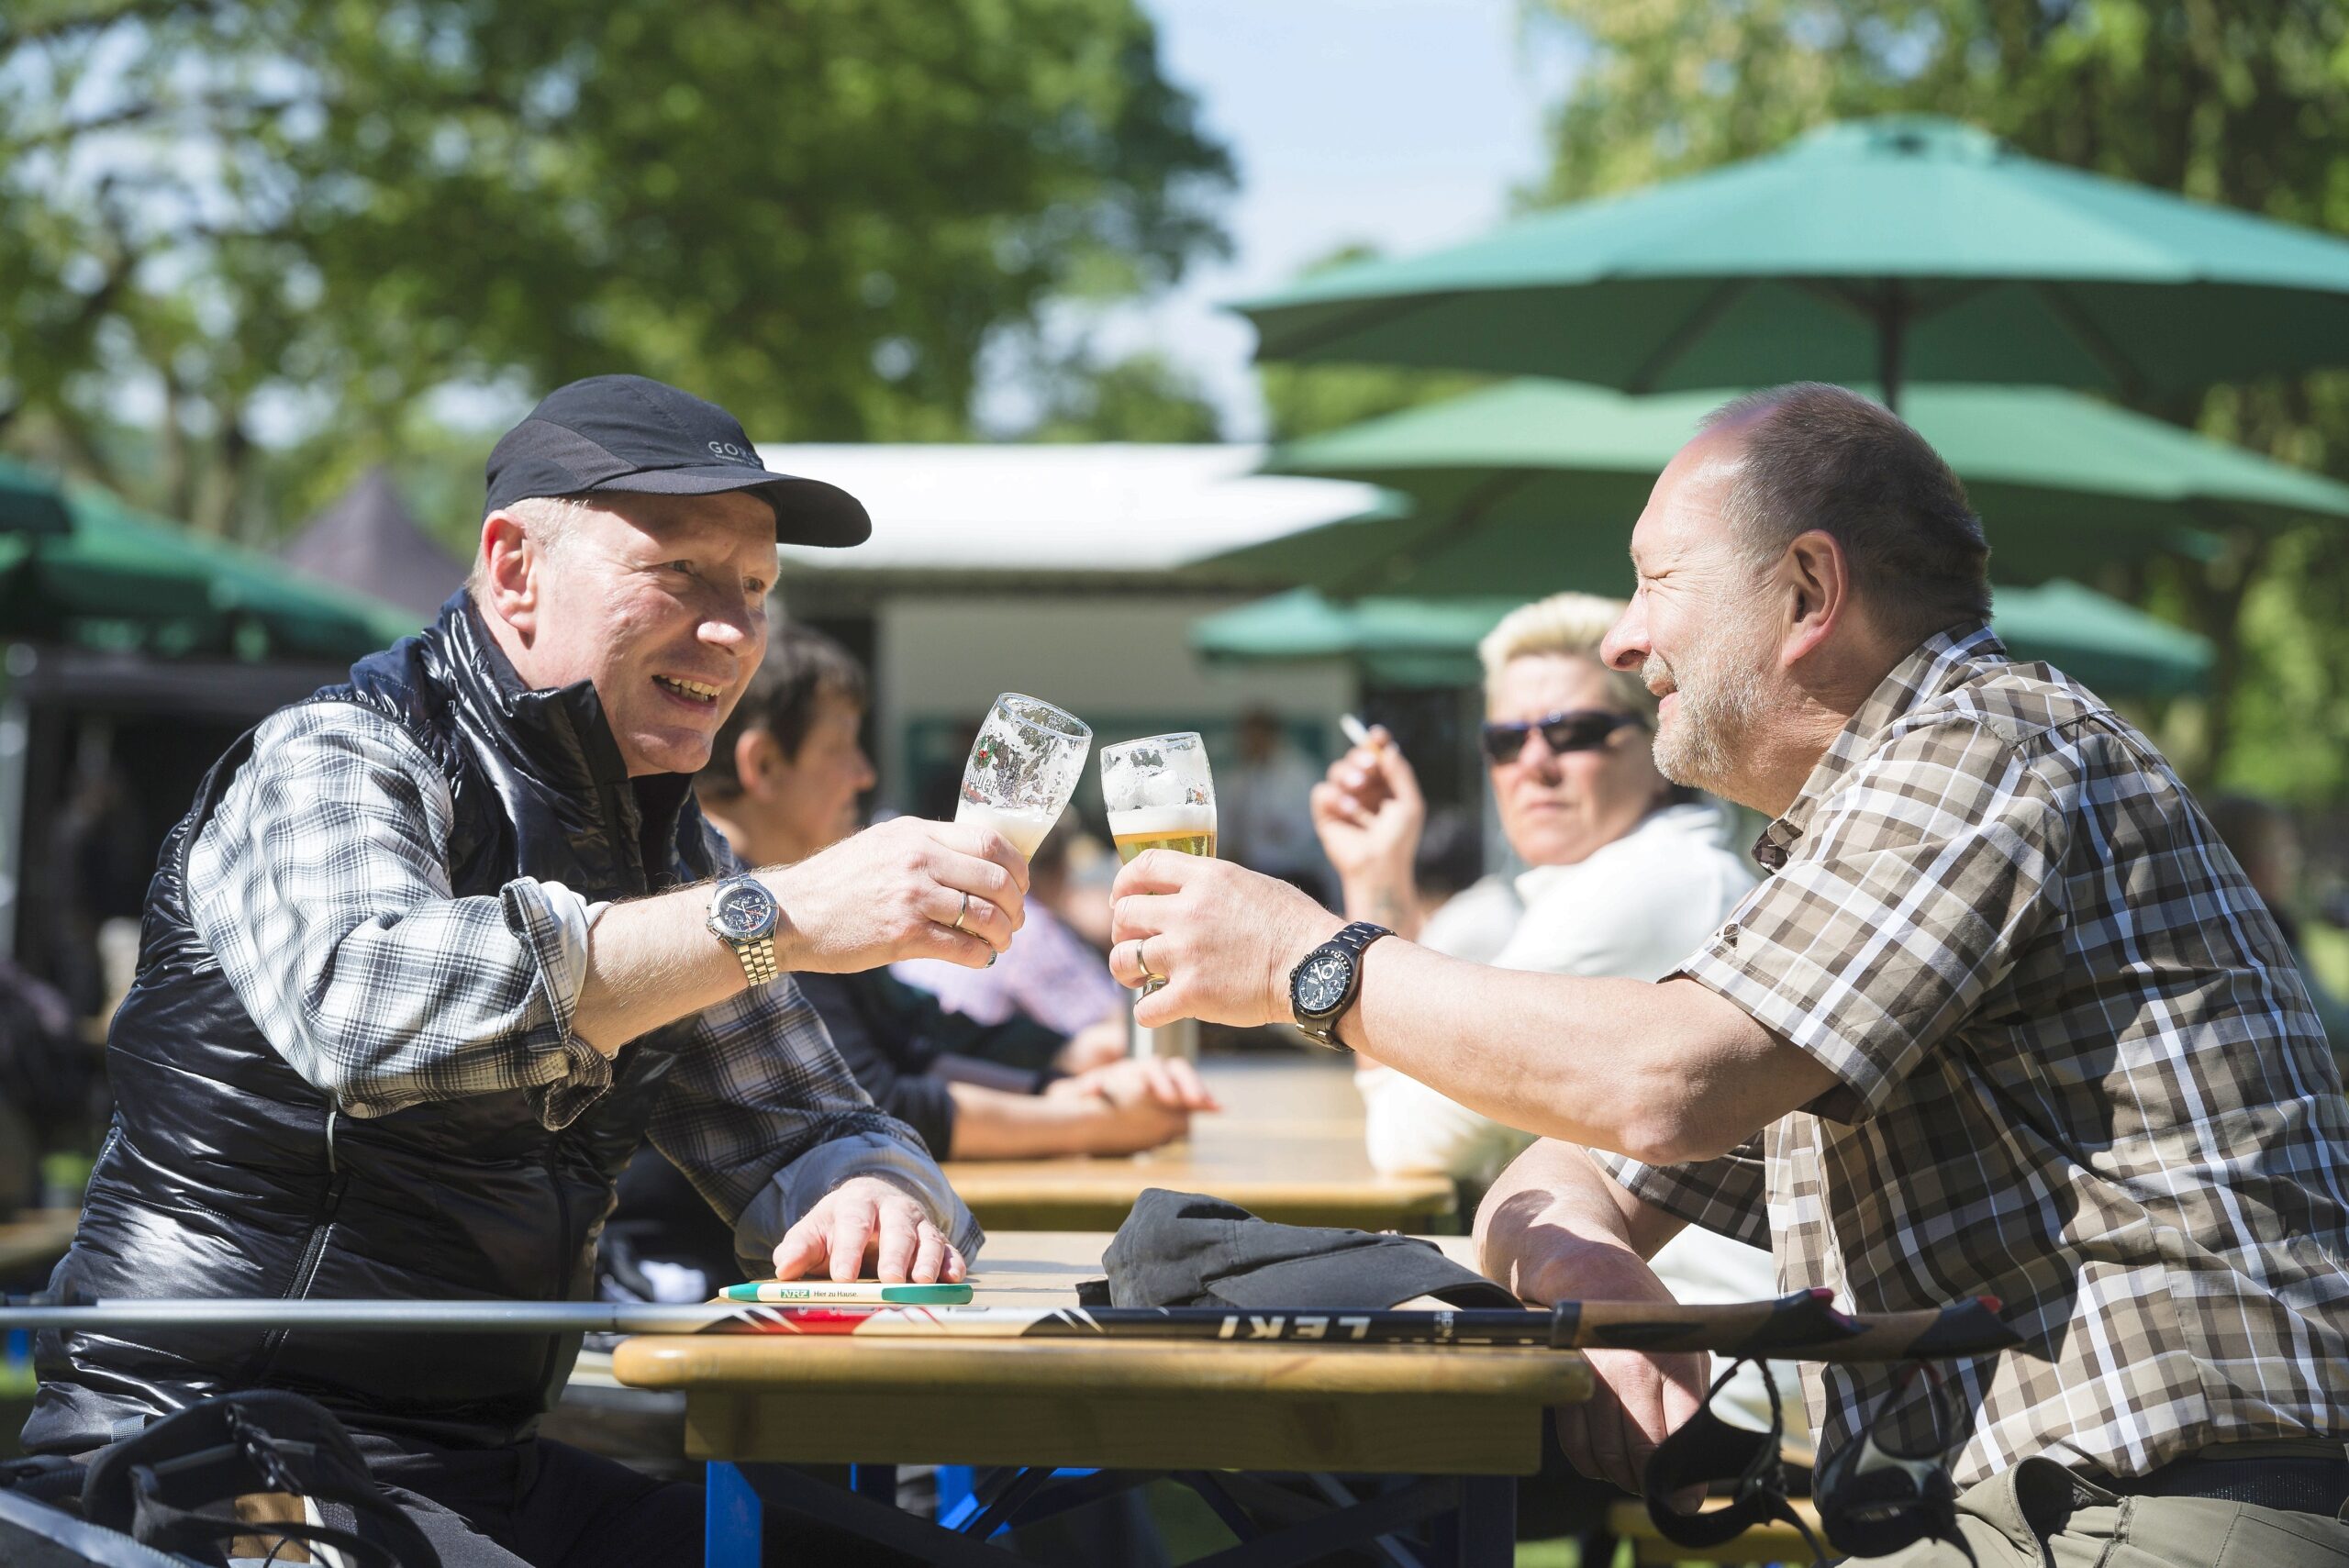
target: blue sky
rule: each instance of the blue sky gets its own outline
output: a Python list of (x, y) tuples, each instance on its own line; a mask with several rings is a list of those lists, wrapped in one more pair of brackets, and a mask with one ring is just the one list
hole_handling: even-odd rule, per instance
[(1141, 0), (1160, 28), (1163, 68), (1199, 99), (1208, 127), (1233, 150), (1241, 183), (1223, 214), (1235, 248), (1230, 261), (1201, 268), (1171, 295), (1098, 316), (1069, 315), (1056, 324), (1056, 337), (1092, 336), (1097, 350), (1111, 357), (1154, 347), (1197, 374), (1224, 411), (1228, 435), (1249, 439), (1262, 429), (1250, 364), (1253, 330), (1219, 306), (1274, 287), (1345, 243), (1365, 240), (1393, 254), (1426, 249), (1479, 233), (1507, 213), (1511, 188), (1535, 177), (1542, 168), (1542, 117), (1571, 71), (1571, 50), (1553, 28), (1521, 39), (1519, 0)]

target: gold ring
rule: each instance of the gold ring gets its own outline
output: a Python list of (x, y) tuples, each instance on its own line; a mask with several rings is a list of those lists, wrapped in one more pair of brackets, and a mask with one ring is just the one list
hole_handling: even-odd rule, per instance
[(952, 929), (957, 931), (965, 931), (964, 921), (971, 904), (971, 895), (966, 891), (962, 894), (962, 902)]
[(1148, 964), (1143, 951), (1147, 938), (1136, 940), (1136, 960), (1142, 977), (1147, 984), (1163, 984), (1167, 977), (1155, 973)]

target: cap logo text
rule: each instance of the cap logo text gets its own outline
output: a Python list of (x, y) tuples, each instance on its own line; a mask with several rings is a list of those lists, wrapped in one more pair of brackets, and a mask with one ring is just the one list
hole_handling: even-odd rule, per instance
[(707, 449), (716, 456), (725, 461), (756, 465), (758, 460), (754, 454), (729, 442), (712, 440), (707, 443)]

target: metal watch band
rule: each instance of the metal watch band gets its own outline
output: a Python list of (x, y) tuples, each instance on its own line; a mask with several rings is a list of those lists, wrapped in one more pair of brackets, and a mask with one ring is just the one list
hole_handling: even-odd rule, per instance
[(728, 943), (740, 962), (751, 986), (763, 985), (773, 982), (778, 975), (774, 946), (772, 934), (755, 939), (738, 940), (729, 939)]
[(1321, 1022), (1316, 1023), (1300, 1017), (1294, 1019), (1301, 1032), (1327, 1048), (1351, 1053), (1352, 1049), (1335, 1035), (1336, 1025), (1359, 995), (1362, 982), (1362, 956), (1368, 946), (1377, 939), (1393, 934), (1391, 929), (1366, 921), (1355, 921), (1342, 928), (1320, 947), (1337, 946), (1345, 949), (1353, 959), (1352, 984), (1335, 1009)]

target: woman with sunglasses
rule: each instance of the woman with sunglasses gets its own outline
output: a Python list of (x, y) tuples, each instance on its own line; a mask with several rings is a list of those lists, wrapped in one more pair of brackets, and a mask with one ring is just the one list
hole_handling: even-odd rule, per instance
[[(1597, 650), (1623, 608), (1620, 602), (1568, 592), (1520, 606), (1481, 642), (1486, 715), (1480, 740), (1504, 836), (1529, 869), (1513, 880), (1523, 910), (1497, 955), (1456, 953), (1508, 969), (1656, 980), (1671, 973), (1718, 928), (1754, 880), (1746, 862), (1725, 847), (1723, 812), (1658, 773), (1650, 754), (1656, 700), (1637, 676), (1606, 668)], [(1313, 819), (1342, 887), (1344, 912), (1446, 952), (1454, 951), (1443, 908), (1423, 911), (1413, 869), (1427, 811), (1411, 766), (1382, 728), (1338, 760), (1312, 795)], [(1356, 1076), (1365, 1102), (1369, 1158), (1380, 1171), (1441, 1171), (1481, 1190), (1533, 1137), (1492, 1120), (1392, 1070), (1364, 1062)], [(1775, 1273), (1768, 1253), (1691, 1226), (1653, 1260), (1682, 1301), (1753, 1299), (1776, 1293)], [(1767, 1405), (1758, 1373), (1748, 1370), (1722, 1401), (1767, 1425)]]
[[(1502, 968), (1659, 979), (1710, 935), (1755, 880), (1745, 862), (1724, 846), (1721, 811), (1657, 773), (1650, 750), (1657, 701), (1636, 675), (1608, 669), (1598, 657), (1600, 641), (1623, 607), (1619, 602), (1571, 592), (1525, 605), (1504, 618), (1481, 642), (1487, 715), (1480, 734), (1501, 826), (1511, 849), (1531, 869), (1515, 880), (1525, 908), (1508, 941), (1490, 962)], [(1311, 797), (1320, 843), (1339, 874), (1347, 917), (1375, 922), (1412, 940), (1443, 940), (1441, 919), (1430, 934), (1412, 869), (1427, 812), (1412, 767), (1383, 729), (1337, 760)]]
[[(1656, 700), (1636, 675), (1607, 669), (1597, 651), (1622, 607), (1617, 601), (1568, 592), (1523, 606), (1503, 619), (1480, 643), (1487, 711), (1480, 740), (1502, 828), (1511, 849), (1531, 869), (1514, 880), (1523, 911), (1497, 955), (1474, 955), (1498, 967), (1564, 973), (1660, 979), (1708, 938), (1754, 881), (1747, 863), (1724, 847), (1722, 812), (1657, 773), (1650, 751)], [(1412, 767), (1382, 728), (1337, 761), (1312, 794), (1312, 814), (1324, 850), (1340, 878), (1344, 913), (1449, 951), (1445, 920), (1423, 911), (1413, 869), (1427, 812)], [(1442, 1170), (1475, 1185), (1486, 1184), (1531, 1138), (1479, 1117), (1398, 1073), (1371, 1066), (1364, 1070), (1372, 1160), (1384, 1170)]]

